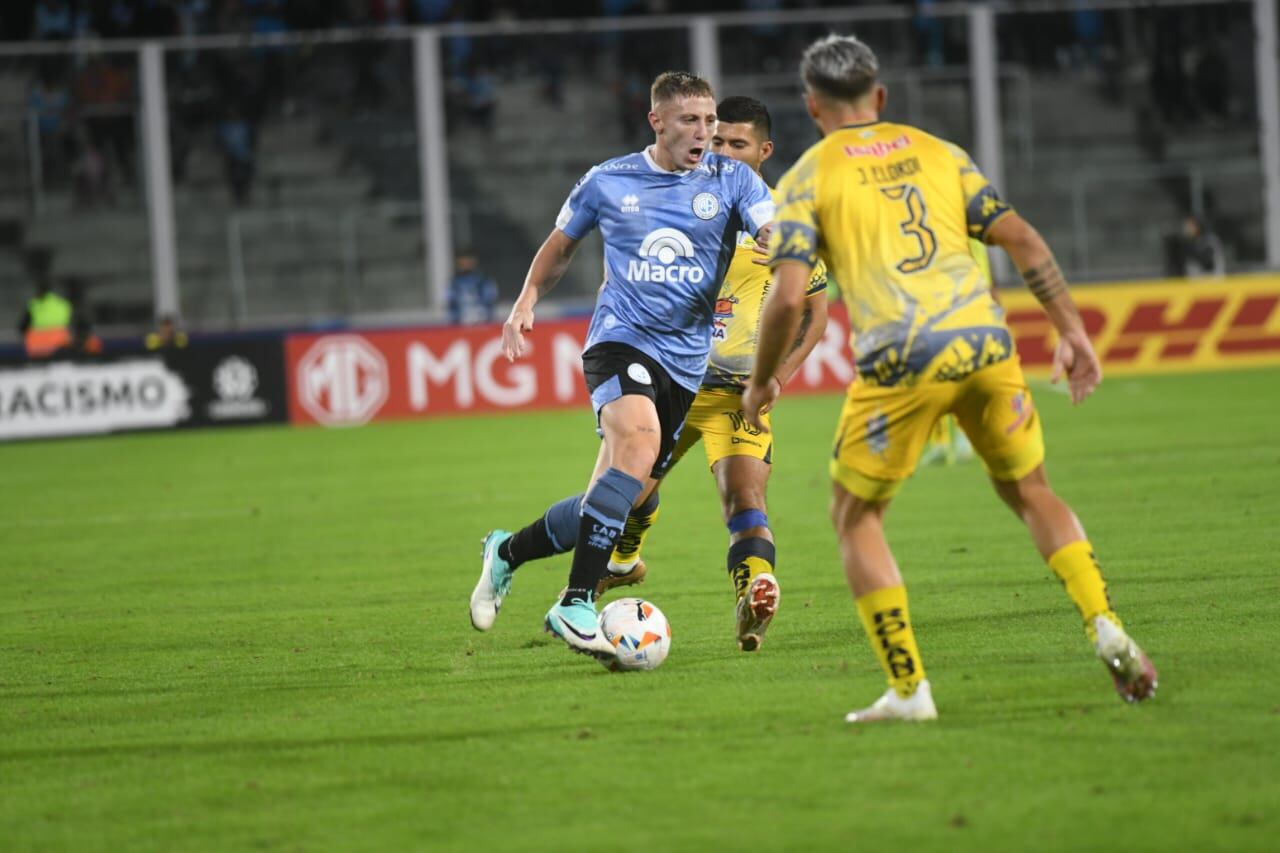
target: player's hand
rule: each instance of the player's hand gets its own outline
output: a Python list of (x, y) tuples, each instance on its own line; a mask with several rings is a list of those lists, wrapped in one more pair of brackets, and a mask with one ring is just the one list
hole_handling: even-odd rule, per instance
[(771, 377), (762, 385), (750, 380), (746, 385), (742, 400), (744, 418), (754, 427), (766, 434), (771, 432), (763, 422), (763, 416), (771, 410), (781, 392), (781, 382), (775, 377)]
[(509, 362), (521, 357), (527, 352), (527, 347), (523, 333), (532, 331), (534, 324), (534, 313), (531, 306), (527, 307), (518, 302), (512, 308), (510, 315), (503, 325), (502, 335), (503, 345), (503, 351)]
[(753, 251), (752, 263), (763, 266), (767, 266), (769, 262), (769, 241), (773, 228), (773, 223), (771, 222), (763, 226), (755, 237), (755, 244)]
[(1096, 389), (1102, 379), (1102, 371), (1100, 362), (1084, 330), (1075, 329), (1061, 334), (1054, 355), (1051, 382), (1056, 383), (1065, 375), (1073, 404), (1079, 404)]

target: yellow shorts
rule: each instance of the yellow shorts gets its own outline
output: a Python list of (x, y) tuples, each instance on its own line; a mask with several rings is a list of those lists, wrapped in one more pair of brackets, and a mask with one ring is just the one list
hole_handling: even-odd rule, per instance
[(1004, 481), (1020, 480), (1044, 461), (1044, 446), (1042, 428), (1017, 356), (981, 369), (957, 382), (928, 382), (902, 387), (882, 387), (853, 382), (849, 387), (838, 426), (830, 469), (831, 477), (851, 493), (870, 502), (890, 499), (915, 469), (919, 457), (937, 421), (947, 413), (954, 414), (992, 478)]
[[(742, 394), (733, 390), (705, 389), (699, 391), (688, 413), (673, 455), (673, 464), (701, 439), (709, 464), (712, 468), (719, 460), (732, 456), (748, 456), (771, 464), (773, 447), (772, 433), (764, 434), (746, 422), (742, 412)], [(763, 421), (770, 427), (769, 417), (766, 413)]]

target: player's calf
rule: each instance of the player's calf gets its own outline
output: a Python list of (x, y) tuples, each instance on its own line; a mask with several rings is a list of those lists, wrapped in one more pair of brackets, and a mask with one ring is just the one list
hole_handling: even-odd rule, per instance
[(775, 576), (776, 548), (772, 541), (759, 534), (768, 531), (767, 516), (761, 510), (752, 509), (740, 512), (731, 517), (728, 523), (730, 534), (755, 533), (730, 544), (727, 556), (727, 570), (735, 589), (737, 601), (736, 612), (738, 643), (741, 650), (749, 652), (758, 650), (764, 639), (764, 635), (777, 611), (780, 598), (780, 590)]

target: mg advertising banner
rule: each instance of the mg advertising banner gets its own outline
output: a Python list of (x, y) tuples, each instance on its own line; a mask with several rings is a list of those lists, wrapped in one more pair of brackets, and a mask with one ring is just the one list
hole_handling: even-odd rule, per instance
[[(343, 427), (380, 419), (505, 410), (587, 405), (580, 360), (587, 320), (540, 322), (527, 338), (533, 349), (527, 357), (509, 364), (502, 354), (500, 325), (294, 336), (286, 341), (291, 421)], [(1177, 281), (1077, 287), (1073, 293), (1109, 375), (1280, 364), (1280, 276), (1269, 275), (1200, 282)], [(847, 350), (848, 326), (843, 306), (834, 302), (826, 335), (788, 388), (788, 393), (842, 390), (854, 377)], [(1024, 367), (1033, 375), (1048, 374), (1055, 338), (1048, 320), (1030, 293), (1000, 291)]]

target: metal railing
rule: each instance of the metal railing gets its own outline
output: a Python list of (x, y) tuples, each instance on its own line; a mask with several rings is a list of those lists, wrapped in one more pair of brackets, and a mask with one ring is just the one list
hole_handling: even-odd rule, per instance
[[(1071, 265), (1074, 277), (1088, 279), (1098, 272), (1093, 265), (1088, 208), (1088, 194), (1102, 183), (1142, 183), (1151, 184), (1167, 181), (1186, 181), (1189, 213), (1202, 221), (1206, 220), (1206, 179), (1221, 178), (1262, 177), (1259, 163), (1235, 161), (1211, 165), (1203, 164), (1168, 164), (1121, 168), (1087, 167), (1073, 171), (1071, 187), (1072, 232)], [(1105, 272), (1124, 274), (1132, 271), (1110, 269)]]
[[(886, 22), (905, 28), (922, 17), (969, 23), (970, 66), (886, 72), (886, 77), (901, 92), (909, 121), (929, 125), (925, 100), (929, 87), (971, 81), (967, 104), (976, 157), (981, 167), (984, 148), (998, 165), (1004, 142), (1023, 170), (1031, 169), (1046, 131), (1034, 129), (1031, 113), (1032, 78), (1024, 68), (991, 64), (993, 54), (971, 48), (995, 39), (990, 16), (1090, 10), (1234, 6), (1253, 9), (1258, 19), (1273, 23), (1256, 34), (1260, 166), (1231, 164), (1213, 169), (1196, 166), (1135, 166), (1108, 177), (1110, 181), (1186, 180), (1194, 204), (1203, 204), (1205, 182), (1215, 176), (1262, 173), (1267, 179), (1257, 193), (1266, 213), (1264, 228), (1270, 258), (1280, 256), (1280, 146), (1272, 143), (1280, 127), (1280, 108), (1266, 100), (1276, 90), (1274, 0), (1058, 0), (1045, 2), (937, 3), (920, 16), (918, 8), (900, 4), (792, 11), (737, 12), (710, 16), (667, 15), (647, 17), (476, 23), (398, 29), (197, 36), (158, 40), (84, 41), (0, 45), (0, 58), (71, 56), (92, 52), (136, 55), (140, 77), (139, 142), (145, 146), (138, 177), (145, 180), (153, 259), (151, 270), (157, 307), (176, 304), (179, 292), (173, 223), (172, 175), (158, 164), (167, 163), (169, 94), (165, 84), (165, 55), (195, 51), (396, 42), (412, 44), (420, 185), (417, 201), (402, 207), (421, 219), (421, 241), (427, 248), (431, 301), (439, 307), (447, 290), (452, 250), (468, 220), (451, 208), (443, 104), (447, 83), (445, 69), (450, 38), (505, 39), (663, 31), (688, 34), (689, 66), (716, 80), (722, 73), (717, 37), (727, 28), (759, 25), (858, 28), (861, 22)], [(234, 213), (225, 223), (230, 297), (235, 322), (246, 323), (253, 313), (256, 273), (245, 251), (253, 229), (277, 227), (302, 214), (281, 208)], [(359, 213), (345, 207), (327, 209), (322, 229), (333, 236), (344, 308), (359, 309), (362, 252)], [(38, 125), (29, 111), (16, 120), (28, 125), (21, 136), (28, 151), (25, 172), (33, 215), (47, 217), (52, 206)], [(1087, 196), (1103, 173), (1096, 169), (1082, 174), (1071, 191), (1071, 228), (1077, 239), (1077, 263), (1086, 273), (1094, 269)], [(770, 78), (794, 91), (798, 81), (793, 69)], [(1000, 110), (998, 82), (1006, 83), (1005, 108)], [(767, 79), (768, 75), (732, 78), (736, 81)]]

